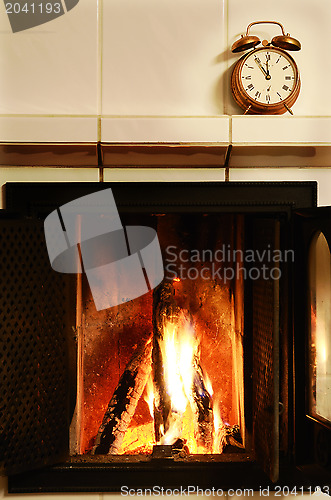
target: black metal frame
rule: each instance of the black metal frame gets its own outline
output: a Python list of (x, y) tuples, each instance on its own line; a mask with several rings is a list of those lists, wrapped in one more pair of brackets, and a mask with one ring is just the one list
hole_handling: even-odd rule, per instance
[[(295, 296), (294, 308), (296, 320), (294, 324), (294, 341), (296, 346), (295, 365), (298, 380), (308, 380), (309, 372), (309, 329), (310, 319), (309, 294), (308, 265), (309, 249), (313, 238), (317, 232), (322, 231), (331, 247), (331, 207), (321, 207), (316, 209), (299, 211), (295, 215), (295, 236), (297, 261), (295, 265), (295, 281), (304, 292)], [(331, 427), (329, 423), (311, 415), (309, 411), (309, 388), (302, 384), (297, 383), (296, 390), (296, 434), (303, 438), (297, 440), (296, 453), (302, 464), (308, 464), (313, 456), (315, 461), (320, 464), (331, 474)], [(304, 331), (306, 335), (305, 342), (299, 342)]]
[[(78, 197), (111, 187), (120, 212), (148, 213), (152, 211), (171, 212), (208, 212), (239, 213), (257, 215), (282, 216), (284, 221), (283, 243), (292, 244), (292, 213), (297, 210), (316, 207), (317, 201), (317, 182), (275, 182), (225, 183), (221, 182), (173, 183), (137, 183), (8, 183), (5, 188), (6, 209), (31, 217), (43, 218), (55, 208)], [(178, 462), (170, 460), (154, 460), (138, 462), (124, 460), (107, 463), (89, 462), (72, 458), (64, 463), (9, 477), (9, 493), (52, 491), (120, 491), (123, 485), (133, 488), (150, 488), (157, 485), (166, 488), (184, 488), (192, 484), (202, 489), (210, 488), (223, 489), (275, 487), (252, 458), (244, 454), (239, 457), (231, 454), (222, 456), (220, 460), (197, 460), (185, 462)], [(319, 480), (300, 473), (289, 455), (282, 463), (280, 484), (289, 486), (315, 487), (320, 485)], [(284, 323), (290, 332), (293, 321), (291, 302), (293, 291), (292, 269), (288, 269), (287, 284), (288, 309)], [(297, 408), (296, 423), (296, 433), (302, 434), (302, 425)], [(299, 393), (296, 403), (298, 409), (302, 397)], [(301, 459), (298, 451), (297, 460)], [(290, 385), (289, 392), (294, 388)]]
[(19, 212), (25, 215), (43, 218), (56, 207), (79, 197), (104, 189), (111, 188), (117, 205), (121, 212), (131, 211), (134, 206), (136, 213), (147, 212), (154, 210), (164, 210), (168, 212), (197, 212), (206, 211), (215, 212), (219, 211), (236, 213), (279, 212), (286, 212), (290, 214), (293, 210), (317, 206), (317, 183), (309, 181), (305, 182), (150, 182), (56, 183), (7, 183), (4, 187), (4, 197), (6, 210)]

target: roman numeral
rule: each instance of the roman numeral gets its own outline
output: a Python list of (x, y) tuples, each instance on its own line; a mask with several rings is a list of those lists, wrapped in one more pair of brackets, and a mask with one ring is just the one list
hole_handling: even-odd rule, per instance
[(285, 70), (291, 66), (289, 65), (285, 66), (281, 69)]
[(270, 57), (271, 58), (269, 53), (267, 53), (266, 56), (266, 60), (269, 61), (270, 61)]
[(268, 93), (266, 96), (266, 102), (269, 103), (270, 101), (270, 96)]
[(257, 91), (255, 95), (255, 99), (256, 99), (260, 98), (261, 94), (261, 92)]
[(280, 55), (275, 64), (277, 64), (281, 58), (281, 57)]
[(287, 85), (283, 85), (282, 89), (286, 91), (289, 90), (290, 90), (288, 86)]
[(285, 80), (294, 80), (294, 76), (285, 76)]
[(282, 97), (278, 91), (277, 94), (280, 98), (282, 101)]
[(248, 85), (247, 90), (251, 90), (250, 91), (254, 89), (254, 85), (253, 84), (249, 84), (251, 85)]
[(251, 75), (247, 75), (249, 76), (243, 77), (247, 80), (251, 80), (252, 76), (251, 78)]

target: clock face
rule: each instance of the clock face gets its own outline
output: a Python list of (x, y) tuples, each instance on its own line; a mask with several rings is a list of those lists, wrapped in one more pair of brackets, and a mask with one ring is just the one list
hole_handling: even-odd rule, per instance
[(276, 48), (266, 47), (256, 50), (254, 50), (246, 56), (242, 64), (239, 76), (243, 91), (246, 93), (248, 98), (265, 106), (278, 104), (289, 99), (296, 87), (298, 79), (298, 72), (294, 60), (285, 52)]

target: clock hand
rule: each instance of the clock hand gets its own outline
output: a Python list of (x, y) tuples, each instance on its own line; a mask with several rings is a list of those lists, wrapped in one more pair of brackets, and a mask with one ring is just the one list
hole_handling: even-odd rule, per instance
[(259, 59), (255, 57), (255, 59), (254, 59), (256, 63), (265, 76), (267, 77), (268, 75), (266, 71), (262, 65)]
[(267, 75), (268, 76), (270, 76), (269, 69), (269, 61), (267, 57), (266, 61)]
[(271, 78), (271, 76), (269, 70), (269, 60), (267, 57), (266, 61), (266, 65), (267, 71), (266, 80), (270, 80)]
[(270, 74), (265, 70), (262, 64), (258, 58), (256, 58), (254, 59), (256, 63), (265, 76), (266, 80), (270, 80), (271, 78)]

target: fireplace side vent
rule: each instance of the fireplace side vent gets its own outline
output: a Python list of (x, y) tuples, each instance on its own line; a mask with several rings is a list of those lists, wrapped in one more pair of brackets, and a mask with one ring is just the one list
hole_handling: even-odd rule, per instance
[(2, 213), (0, 221), (0, 286), (2, 297), (0, 312), (1, 335), (0, 340), (0, 375), (1, 383), (0, 420), (0, 469), (2, 473), (11, 474), (53, 463), (64, 458), (68, 449), (69, 397), (68, 370), (68, 354), (66, 333), (69, 317), (68, 301), (70, 296), (68, 284), (71, 278), (51, 271), (44, 238), (42, 221), (19, 220)]
[[(261, 278), (253, 282), (252, 289), (253, 321), (252, 325), (253, 343), (254, 347), (253, 352), (253, 437), (256, 457), (272, 481), (277, 481), (279, 473), (279, 279), (272, 279), (266, 280)], [(268, 247), (273, 250), (279, 250), (279, 222), (274, 219), (262, 219), (255, 220), (253, 232), (254, 247), (261, 252)], [(278, 262), (269, 263), (265, 257), (263, 264), (268, 267), (280, 266)]]

